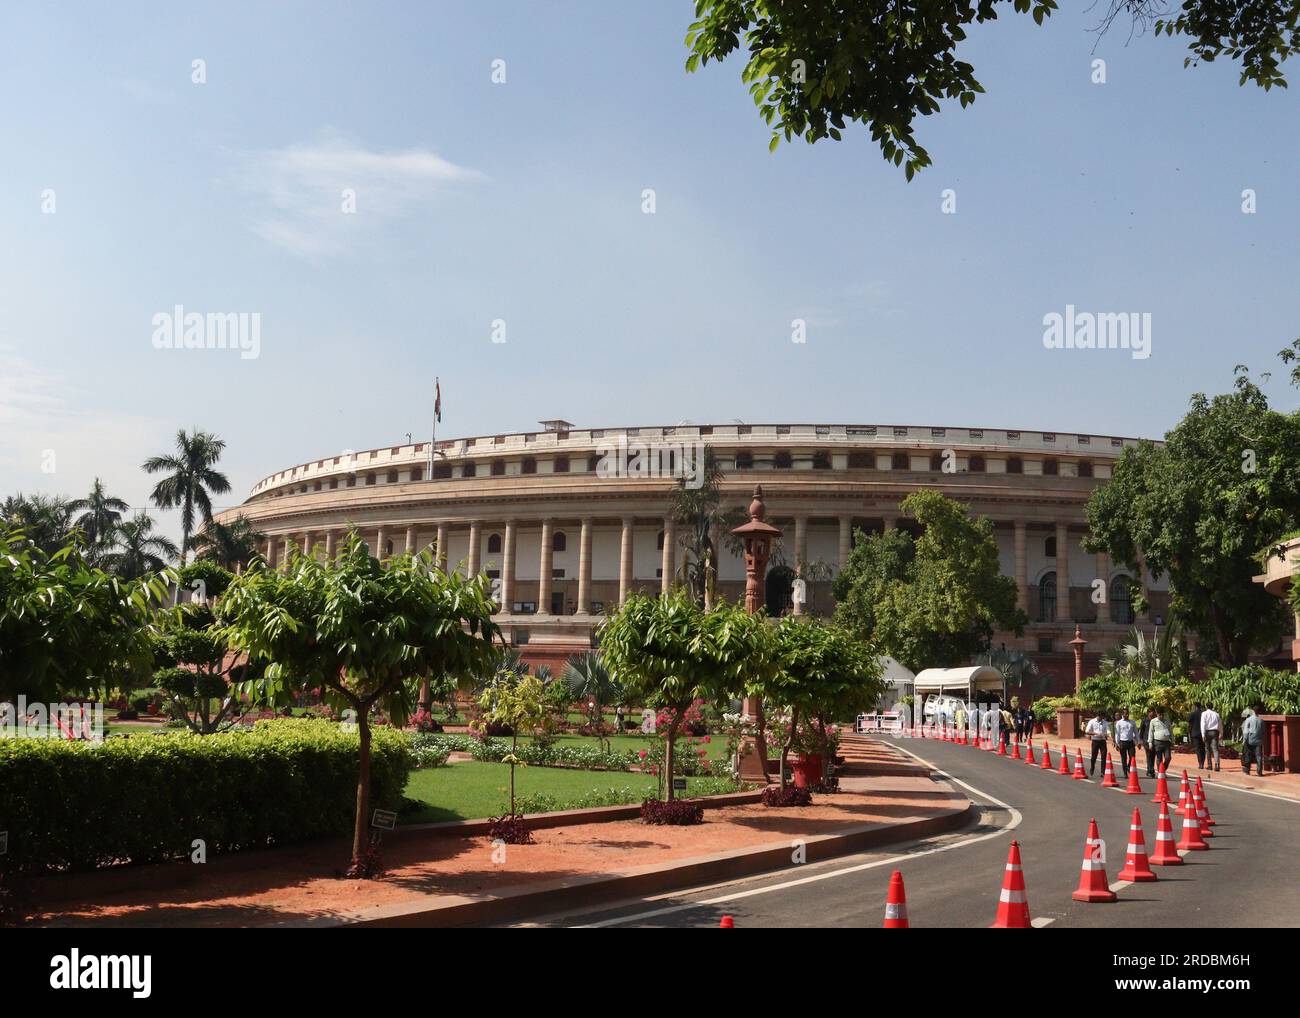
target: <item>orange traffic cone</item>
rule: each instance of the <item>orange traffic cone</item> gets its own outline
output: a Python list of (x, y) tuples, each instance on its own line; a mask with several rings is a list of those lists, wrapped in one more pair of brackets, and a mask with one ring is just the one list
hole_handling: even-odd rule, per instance
[(1189, 780), (1187, 772), (1184, 770), (1182, 776), (1178, 803), (1174, 811), (1176, 815), (1185, 816), (1188, 797)]
[(1176, 850), (1171, 819), (1168, 808), (1168, 802), (1160, 803), (1155, 851), (1150, 860), (1154, 865), (1183, 865), (1183, 860)]
[(900, 871), (894, 870), (891, 876), (885, 910), (884, 928), (909, 928), (904, 885)]
[(1070, 775), (1069, 760), (1069, 750), (1068, 746), (1063, 746), (1061, 756), (1061, 760), (1059, 769), (1057, 773), (1063, 775)]
[(1193, 851), (1208, 850), (1209, 846), (1202, 837), (1199, 823), (1194, 804), (1189, 800), (1183, 813), (1182, 834), (1177, 844), (1177, 849), (1185, 851)]
[(1201, 777), (1198, 775), (1197, 782), (1197, 786), (1201, 801), (1205, 814), (1205, 824), (1210, 827), (1216, 826), (1216, 822), (1210, 814), (1208, 803)]
[(997, 750), (997, 755), (1002, 756), (1006, 756), (1006, 741), (1002, 738), (1000, 733), (998, 733), (997, 738), (998, 745)]
[(1157, 782), (1155, 796), (1152, 801), (1153, 804), (1169, 803), (1170, 799), (1167, 780), (1166, 769), (1162, 766), (1158, 772)]
[(1051, 770), (1053, 767), (1050, 756), (1050, 743), (1045, 742), (1042, 760), (1040, 765), (1040, 769), (1046, 769)]
[(1158, 879), (1156, 874), (1150, 869), (1139, 809), (1135, 807), (1131, 821), (1129, 839), (1124, 866), (1118, 874), (1118, 879), (1136, 882), (1154, 881)]
[(1023, 759), (1020, 752), (1020, 744), (1018, 740), (1016, 740), (1013, 745), (1012, 759), (1017, 760)]
[(1079, 887), (1071, 894), (1074, 900), (1085, 902), (1114, 902), (1118, 896), (1110, 889), (1105, 869), (1103, 845), (1099, 835), (1095, 819), (1091, 819), (1083, 855)]
[(1026, 763), (1030, 765), (1036, 764), (1032, 743), (1033, 742), (1027, 743), (1025, 758)]
[(722, 916), (719, 924), (719, 928), (734, 928), (734, 921), (732, 916), (728, 915)]
[(1203, 791), (1200, 780), (1198, 775), (1197, 783), (1193, 788), (1194, 813), (1199, 825), (1199, 830), (1202, 838), (1212, 838), (1214, 834), (1207, 822), (1207, 813), (1204, 806)]
[(1075, 757), (1075, 764), (1071, 779), (1078, 780), (1088, 780), (1088, 776), (1084, 773), (1082, 762), (1082, 752), (1080, 749)]
[(978, 728), (974, 730), (972, 746), (977, 749), (982, 748)]
[(989, 928), (1032, 928), (1022, 869), (1018, 841), (1011, 841), (995, 922)]
[(1132, 765), (1129, 770), (1128, 783), (1124, 794), (1137, 795), (1143, 794), (1139, 781), (1137, 767)]
[(1112, 761), (1108, 753), (1105, 759), (1105, 766), (1101, 786), (1107, 788), (1118, 787), (1118, 783), (1114, 774)]

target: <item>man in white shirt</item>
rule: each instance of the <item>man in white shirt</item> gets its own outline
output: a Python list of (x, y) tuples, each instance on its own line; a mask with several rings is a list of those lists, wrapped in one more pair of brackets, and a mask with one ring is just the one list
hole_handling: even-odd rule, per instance
[(1205, 746), (1206, 767), (1216, 772), (1220, 771), (1220, 754), (1221, 716), (1208, 704), (1201, 713), (1201, 733)]
[(1114, 736), (1116, 747), (1121, 759), (1124, 777), (1127, 778), (1130, 766), (1135, 765), (1136, 743), (1138, 731), (1137, 726), (1129, 717), (1128, 709), (1121, 709), (1119, 718), (1115, 722)]
[(1086, 724), (1085, 733), (1090, 738), (1091, 752), (1089, 770), (1089, 777), (1093, 776), (1099, 755), (1104, 763), (1110, 732), (1109, 725), (1103, 713), (1093, 718)]

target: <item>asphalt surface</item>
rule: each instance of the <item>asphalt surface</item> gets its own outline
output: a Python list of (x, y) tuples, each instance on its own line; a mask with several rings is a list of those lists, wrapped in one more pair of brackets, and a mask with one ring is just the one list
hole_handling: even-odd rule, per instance
[[(1205, 783), (1210, 810), (1217, 823), (1208, 851), (1187, 853), (1182, 867), (1155, 867), (1157, 882), (1118, 886), (1133, 807), (1140, 807), (1147, 852), (1154, 852), (1158, 808), (1151, 802), (1156, 785), (1139, 765), (1143, 796), (1100, 787), (1100, 769), (1094, 781), (1080, 781), (979, 750), (928, 740), (889, 740), (954, 779), (978, 808), (978, 819), (961, 831), (816, 864), (792, 865), (785, 871), (585, 911), (540, 917), (519, 925), (571, 926), (709, 927), (732, 915), (736, 927), (880, 927), (891, 871), (903, 872), (911, 927), (986, 927), (994, 921), (1010, 841), (1019, 841), (1030, 912), (1036, 926), (1132, 928), (1300, 927), (1300, 802)], [(1119, 896), (1115, 903), (1078, 903), (1070, 898), (1078, 883), (1089, 819), (1095, 817), (1106, 846), (1108, 880)], [(1176, 838), (1182, 818), (1172, 815)], [(1218, 942), (1219, 950), (1231, 950), (1231, 942)], [(1177, 780), (1171, 780), (1171, 794), (1177, 798)]]

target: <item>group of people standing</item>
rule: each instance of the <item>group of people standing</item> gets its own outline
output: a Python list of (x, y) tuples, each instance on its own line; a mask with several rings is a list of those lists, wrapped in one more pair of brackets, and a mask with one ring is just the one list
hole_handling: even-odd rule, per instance
[[(1155, 778), (1157, 770), (1170, 766), (1174, 737), (1167, 711), (1151, 707), (1138, 722), (1133, 721), (1127, 708), (1116, 711), (1113, 729), (1106, 711), (1088, 721), (1085, 729), (1091, 748), (1089, 775), (1093, 775), (1099, 759), (1104, 763), (1109, 743), (1113, 741), (1127, 779), (1130, 767), (1136, 766), (1136, 752), (1138, 743), (1145, 747), (1147, 776)], [(1199, 770), (1221, 770), (1220, 748), (1223, 734), (1222, 716), (1209, 705), (1197, 703), (1188, 717), (1188, 735), (1197, 757)], [(1243, 747), (1241, 758), (1243, 770), (1248, 775), (1253, 761), (1259, 774), (1263, 774), (1263, 724), (1254, 711), (1248, 708), (1243, 711), (1242, 737)]]

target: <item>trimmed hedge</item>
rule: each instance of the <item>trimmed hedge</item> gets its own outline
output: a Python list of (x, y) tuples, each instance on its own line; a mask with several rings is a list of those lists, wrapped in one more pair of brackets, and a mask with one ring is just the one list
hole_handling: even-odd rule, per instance
[[(0, 739), (0, 829), (9, 831), (8, 866), (24, 871), (81, 870), (122, 863), (146, 863), (189, 857), (194, 839), (203, 839), (209, 855), (348, 833), (354, 822), (359, 737), (325, 721), (283, 719), (258, 722), (249, 729), (204, 736), (184, 732), (108, 740), (101, 744), (44, 739)], [(407, 738), (383, 727), (373, 730), (371, 771), (372, 807), (397, 809), (413, 763)]]

